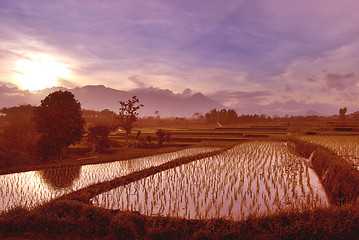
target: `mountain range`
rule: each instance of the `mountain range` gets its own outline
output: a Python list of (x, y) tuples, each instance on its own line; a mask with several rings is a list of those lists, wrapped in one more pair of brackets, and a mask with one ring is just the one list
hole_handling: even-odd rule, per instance
[(34, 92), (12, 88), (3, 85), (0, 89), (0, 107), (6, 107), (17, 106), (23, 104), (31, 104), (36, 106), (40, 104), (42, 100), (50, 93), (58, 90), (69, 91), (73, 93), (76, 99), (80, 102), (83, 109), (92, 110), (99, 110), (108, 109), (117, 112), (120, 106), (119, 101), (126, 101), (133, 96), (137, 96), (140, 101), (144, 106), (140, 111), (141, 116), (154, 116), (156, 111), (162, 117), (191, 117), (196, 111), (203, 114), (215, 108), (220, 109), (226, 108), (222, 104), (209, 98), (201, 93), (193, 93), (188, 89), (182, 93), (176, 94), (169, 90), (163, 90), (155, 88), (145, 88), (126, 91), (118, 90), (100, 85), (91, 85), (69, 89), (62, 87), (54, 87)]

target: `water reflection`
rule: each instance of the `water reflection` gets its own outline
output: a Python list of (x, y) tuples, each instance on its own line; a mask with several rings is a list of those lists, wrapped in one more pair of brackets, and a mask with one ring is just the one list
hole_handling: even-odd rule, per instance
[(56, 189), (67, 188), (71, 187), (74, 181), (80, 177), (81, 170), (81, 166), (64, 166), (66, 167), (50, 168), (45, 170), (41, 170), (39, 173), (45, 183), (51, 186)]
[(0, 175), (0, 212), (19, 206), (33, 207), (65, 194), (84, 188), (90, 185), (106, 181), (132, 173), (134, 171), (138, 171), (147, 168), (157, 166), (177, 158), (196, 154), (206, 152), (217, 150), (219, 148), (192, 148), (164, 154), (108, 163), (100, 164), (93, 164), (84, 166), (61, 168), (51, 169), (40, 171), (34, 171), (12, 174)]
[(155, 174), (145, 178), (100, 194), (90, 200), (94, 205), (111, 209), (136, 211), (149, 216), (157, 215), (177, 217), (192, 219), (202, 219), (221, 218), (239, 220), (246, 219), (250, 216), (267, 215), (284, 210), (302, 211), (304, 209), (329, 206), (329, 202), (320, 180), (313, 170), (298, 156), (288, 152), (285, 143), (269, 142), (251, 142), (241, 144), (223, 153), (186, 164), (164, 171)]

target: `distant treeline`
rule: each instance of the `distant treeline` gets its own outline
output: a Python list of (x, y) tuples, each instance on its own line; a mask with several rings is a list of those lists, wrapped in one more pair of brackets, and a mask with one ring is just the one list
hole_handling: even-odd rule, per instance
[(212, 109), (211, 111), (207, 112), (204, 116), (202, 115), (195, 114), (196, 118), (205, 120), (206, 123), (234, 124), (238, 123), (259, 122), (296, 122), (305, 121), (336, 120), (338, 119), (343, 120), (347, 119), (348, 120), (359, 120), (359, 111), (349, 115), (342, 114), (342, 113), (338, 116), (319, 116), (315, 115), (305, 116), (291, 116), (287, 115), (283, 117), (275, 116), (271, 117), (263, 114), (259, 115), (256, 114), (252, 115), (238, 115), (236, 111), (232, 109), (221, 109), (223, 110)]
[[(290, 125), (294, 123), (302, 124), (306, 123), (311, 124), (316, 123), (324, 123), (335, 130), (347, 130), (347, 123), (353, 121), (359, 121), (359, 111), (348, 115), (343, 114), (328, 117), (322, 116), (284, 116), (286, 117), (259, 115), (240, 115), (233, 109), (214, 109), (204, 114), (196, 112), (191, 118), (176, 117), (168, 118), (161, 118), (158, 113), (154, 116), (140, 117), (136, 123), (136, 127), (150, 127), (179, 126), (181, 127), (191, 125), (223, 125), (263, 123), (273, 125)], [(22, 105), (5, 108), (0, 109), (0, 146), (4, 149), (14, 150), (32, 155), (35, 155), (37, 143), (41, 137), (37, 130), (33, 121), (35, 106), (27, 105)], [(118, 113), (105, 109), (101, 111), (89, 110), (82, 109), (81, 111), (86, 123), (85, 128), (85, 135), (91, 140), (92, 135), (90, 133), (102, 126), (101, 130), (111, 131), (119, 126)], [(359, 126), (351, 124), (357, 129)], [(103, 126), (107, 126), (106, 130)]]
[[(146, 126), (156, 125), (156, 123), (165, 124), (182, 124), (186, 123), (189, 124), (193, 123), (206, 124), (235, 124), (242, 123), (265, 122), (290, 122), (313, 121), (328, 121), (343, 120), (338, 116), (320, 116), (316, 115), (304, 116), (291, 116), (287, 115), (283, 117), (277, 116), (268, 116), (264, 114), (259, 115), (255, 114), (251, 115), (247, 114), (238, 115), (236, 111), (232, 109), (220, 109), (222, 110), (213, 109), (204, 114), (197, 112), (193, 114), (191, 118), (179, 117), (174, 117), (162, 118), (158, 115), (154, 116), (144, 116), (138, 119), (138, 124)], [(89, 110), (82, 110), (84, 118), (88, 124), (104, 123), (115, 124), (116, 120), (114, 117), (116, 113), (107, 109), (101, 111)], [(345, 117), (346, 120), (359, 120), (359, 112), (356, 112)]]

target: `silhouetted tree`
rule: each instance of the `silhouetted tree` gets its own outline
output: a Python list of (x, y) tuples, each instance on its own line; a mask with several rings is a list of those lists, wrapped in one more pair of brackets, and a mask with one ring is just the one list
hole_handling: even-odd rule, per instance
[(136, 135), (136, 139), (139, 140), (141, 136), (141, 132), (142, 131), (138, 130)]
[(202, 113), (196, 112), (192, 115), (192, 118), (196, 120), (196, 122), (205, 122), (205, 117)]
[(35, 154), (34, 150), (36, 145), (39, 138), (39, 134), (36, 130), (34, 121), (33, 120), (33, 112), (36, 107), (29, 105), (22, 105), (14, 107), (4, 108), (0, 110), (3, 114), (2, 121), (2, 130), (0, 130), (2, 141), (1, 141), (3, 145), (10, 149), (17, 150), (22, 152), (26, 152), (30, 154)]
[(238, 116), (236, 111), (232, 109), (229, 109), (227, 112), (227, 123), (233, 124), (236, 123), (237, 119), (238, 121)]
[(218, 111), (216, 109), (212, 109), (212, 110), (205, 114), (206, 122), (209, 123), (214, 123), (218, 122)]
[(148, 136), (147, 134), (146, 139), (148, 142), (148, 144), (151, 144), (152, 140), (152, 138), (149, 134)]
[(34, 120), (38, 131), (42, 134), (39, 143), (39, 150), (42, 157), (46, 158), (56, 156), (60, 159), (63, 157), (63, 152), (67, 147), (81, 139), (84, 132), (84, 127), (85, 121), (82, 115), (81, 108), (81, 104), (76, 100), (71, 92), (61, 90), (49, 94), (45, 99), (41, 101), (41, 105), (34, 110)]
[(342, 119), (346, 118), (345, 117), (346, 111), (347, 113), (347, 108), (345, 107), (346, 108), (341, 108), (339, 111), (339, 117)]
[(222, 123), (222, 124), (227, 123), (227, 110), (225, 109), (221, 109), (223, 110), (220, 110), (218, 114), (218, 118), (217, 122)]
[(228, 110), (224, 109), (218, 111), (215, 109), (214, 109), (209, 112), (205, 114), (206, 122), (209, 123), (215, 123), (228, 124), (232, 124), (238, 121), (238, 116), (235, 110), (231, 109)]
[(109, 134), (110, 134), (113, 129), (111, 126), (103, 124), (97, 124), (87, 129), (89, 130), (88, 139), (89, 143), (95, 145), (96, 151), (101, 152), (101, 151), (109, 148), (110, 146)]
[(359, 111), (355, 111), (355, 112), (351, 114), (353, 119), (355, 120), (359, 120)]
[(162, 129), (160, 129), (156, 131), (156, 135), (158, 136), (158, 145), (161, 147), (163, 144), (164, 139), (166, 134)]
[(141, 136), (141, 132), (139, 129), (136, 135), (136, 140), (138, 141), (137, 146), (138, 147), (143, 147), (145, 144), (144, 138)]
[(139, 104), (139, 99), (135, 96), (133, 96), (131, 100), (130, 98), (127, 102), (121, 101), (119, 101), (120, 103), (119, 113), (118, 118), (120, 122), (119, 125), (122, 128), (126, 131), (126, 147), (128, 144), (128, 135), (130, 134), (139, 114), (137, 111), (142, 107), (145, 105)]

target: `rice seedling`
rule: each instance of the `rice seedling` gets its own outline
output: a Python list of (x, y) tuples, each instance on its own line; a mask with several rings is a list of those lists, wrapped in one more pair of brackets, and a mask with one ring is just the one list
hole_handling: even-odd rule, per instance
[[(189, 163), (178, 167), (158, 173), (148, 178), (140, 180), (99, 195), (90, 200), (95, 205), (113, 209), (130, 210), (122, 207), (124, 202), (131, 201), (127, 196), (128, 189), (136, 188), (139, 193), (138, 200), (141, 204), (141, 212), (138, 205), (132, 205), (137, 211), (146, 215), (149, 211), (143, 209), (151, 209), (151, 215), (171, 216), (200, 219), (220, 218), (240, 220), (253, 216), (268, 214), (284, 210), (301, 210), (318, 206), (328, 206), (328, 200), (318, 178), (312, 169), (305, 167), (305, 161), (296, 155), (289, 153), (285, 143), (275, 142), (252, 142), (238, 145), (230, 150), (221, 154)], [(147, 195), (147, 202), (143, 196), (145, 190)]]
[(339, 155), (341, 155), (344, 159), (350, 163), (356, 168), (359, 170), (359, 136), (301, 136), (300, 139), (326, 147), (332, 150)]
[(211, 148), (204, 147), (200, 148), (191, 148), (174, 152), (140, 158), (133, 159), (108, 163), (87, 165), (80, 167), (66, 167), (58, 169), (50, 169), (39, 171), (34, 171), (11, 174), (0, 175), (1, 188), (0, 189), (0, 212), (6, 211), (19, 206), (31, 208), (39, 205), (61, 196), (94, 184), (110, 180), (127, 175), (133, 172), (160, 165), (180, 157), (195, 155), (196, 154), (216, 150), (219, 148)]

